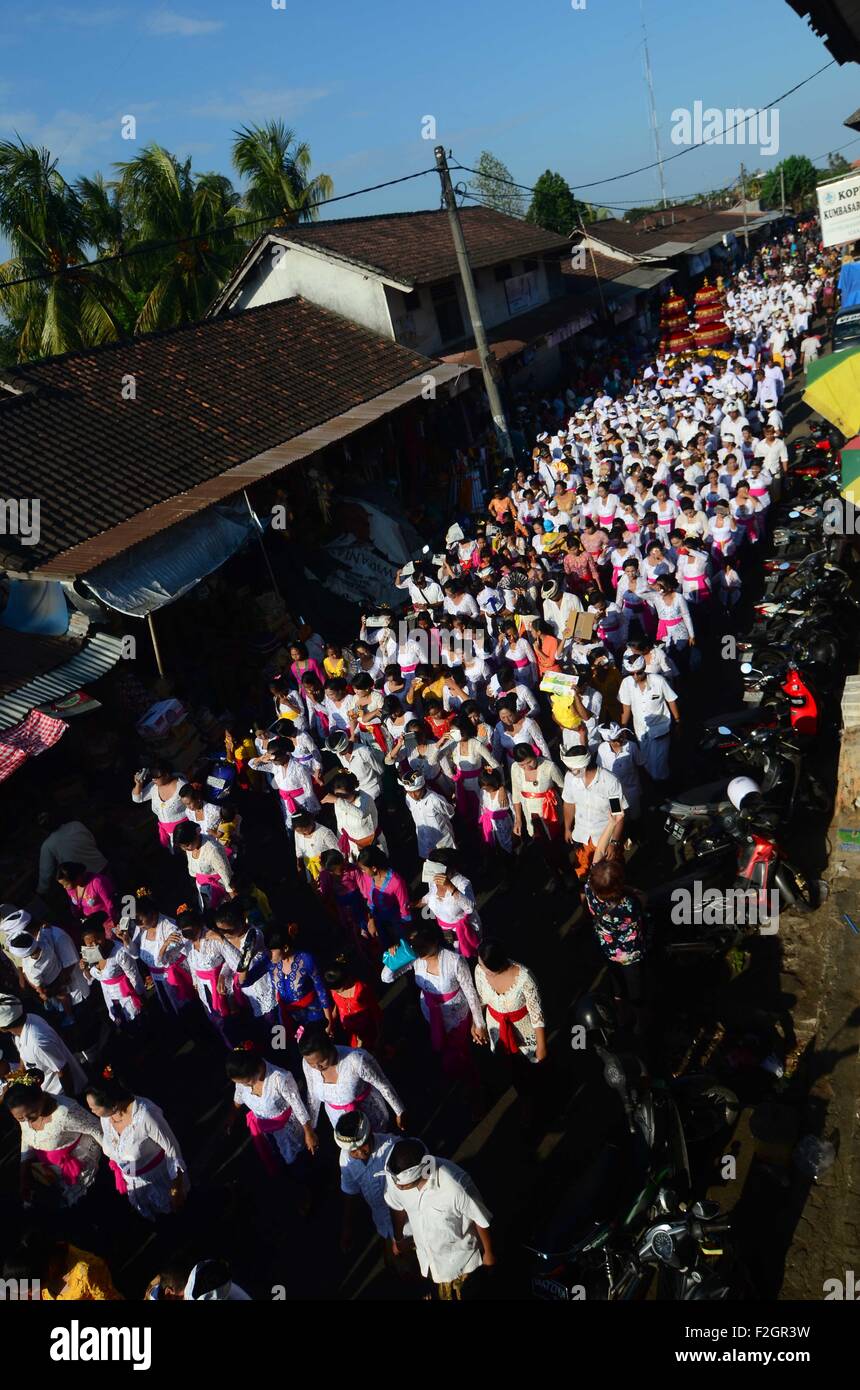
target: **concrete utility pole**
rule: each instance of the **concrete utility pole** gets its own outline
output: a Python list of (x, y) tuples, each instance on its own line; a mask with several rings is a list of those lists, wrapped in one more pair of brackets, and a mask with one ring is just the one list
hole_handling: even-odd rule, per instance
[(781, 210), (782, 216), (785, 216), (786, 209), (785, 196), (785, 184), (784, 167), (780, 164), (780, 176), (781, 198)]
[(747, 255), (749, 252), (749, 239), (746, 194), (745, 171), (744, 164), (740, 165), (740, 177), (743, 208), (743, 233)]
[(505, 458), (514, 459), (514, 450), (495, 372), (495, 363), (488, 346), (472, 271), (469, 261), (444, 147), (438, 146), (434, 152), (442, 186), (443, 198), (447, 211), (458, 264), (485, 386), (500, 448)]

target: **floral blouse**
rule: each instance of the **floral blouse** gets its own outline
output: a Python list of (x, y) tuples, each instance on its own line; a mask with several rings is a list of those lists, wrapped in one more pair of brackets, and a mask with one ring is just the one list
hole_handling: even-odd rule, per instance
[(611, 962), (624, 965), (636, 963), (643, 959), (645, 952), (645, 928), (640, 904), (633, 895), (628, 894), (615, 903), (598, 899), (587, 880), (584, 885), (584, 894), (587, 905), (592, 914), (594, 928), (603, 952)]
[(309, 953), (299, 951), (287, 962), (271, 963), (271, 969), (275, 987), (279, 996), (285, 1003), (294, 1005), (309, 994), (314, 996), (312, 1003), (296, 1011), (304, 1023), (319, 1021), (325, 1016), (323, 1011), (332, 1009), (331, 998), (315, 959)]

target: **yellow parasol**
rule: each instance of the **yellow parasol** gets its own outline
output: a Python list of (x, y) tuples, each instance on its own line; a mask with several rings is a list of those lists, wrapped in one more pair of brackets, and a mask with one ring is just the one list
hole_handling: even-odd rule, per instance
[(835, 425), (848, 438), (860, 432), (860, 348), (830, 354), (811, 363), (808, 369), (806, 386), (803, 399), (812, 409)]

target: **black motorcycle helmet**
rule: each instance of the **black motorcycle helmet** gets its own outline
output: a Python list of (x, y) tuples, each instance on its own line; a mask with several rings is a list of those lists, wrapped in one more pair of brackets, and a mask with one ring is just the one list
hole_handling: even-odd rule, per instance
[(608, 1032), (616, 1029), (617, 1023), (613, 1009), (608, 1000), (587, 994), (583, 994), (577, 1003), (573, 1015), (573, 1026), (584, 1028), (588, 1032)]

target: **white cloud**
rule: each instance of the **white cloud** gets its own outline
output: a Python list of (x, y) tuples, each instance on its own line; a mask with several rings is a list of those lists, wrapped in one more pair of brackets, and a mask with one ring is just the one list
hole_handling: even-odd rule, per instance
[[(20, 135), (25, 143), (47, 148), (68, 177), (70, 169), (79, 169), (93, 160), (100, 160), (105, 177), (112, 174), (111, 163), (131, 158), (137, 147), (155, 137), (138, 126), (138, 141), (132, 142), (122, 141), (121, 133), (121, 113), (117, 112), (105, 118), (95, 118), (92, 114), (61, 108), (49, 117), (39, 117), (31, 110), (0, 110), (0, 130)], [(139, 123), (145, 114), (151, 122), (155, 120), (156, 103), (132, 103), (128, 109), (137, 117)]]
[(223, 20), (214, 20), (196, 19), (168, 10), (159, 10), (148, 17), (146, 23), (150, 32), (157, 35), (176, 35), (186, 37), (194, 37), (218, 31), (224, 27)]
[(99, 28), (111, 25), (127, 17), (127, 12), (120, 7), (103, 7), (92, 9), (68, 5), (58, 5), (46, 10), (29, 11), (24, 17), (26, 23), (42, 27), (57, 24), (86, 28)]
[(292, 117), (314, 102), (321, 100), (329, 95), (329, 88), (296, 88), (262, 89), (244, 89), (234, 96), (215, 98), (192, 108), (192, 115), (205, 118), (245, 123), (263, 120)]

